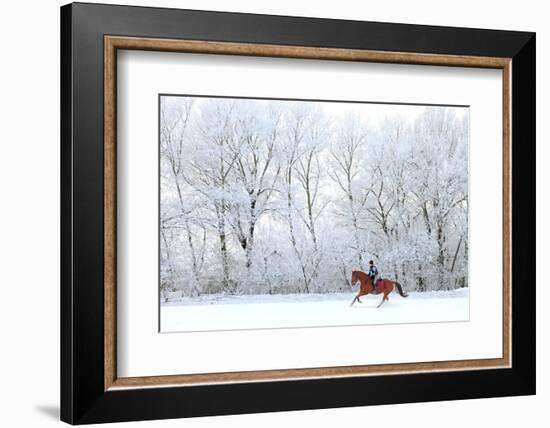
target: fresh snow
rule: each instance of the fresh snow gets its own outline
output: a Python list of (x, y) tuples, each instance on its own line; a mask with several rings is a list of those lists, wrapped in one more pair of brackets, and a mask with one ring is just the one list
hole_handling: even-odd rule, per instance
[(207, 295), (194, 298), (180, 298), (160, 305), (161, 332), (204, 331), (305, 327), (417, 323), (460, 321), (469, 321), (469, 290), (465, 288), (449, 291), (415, 292), (404, 298), (395, 293), (391, 294), (389, 299), (381, 308), (377, 308), (382, 296), (362, 296), (362, 304), (357, 302), (350, 308), (350, 304), (356, 293), (268, 295), (249, 295), (235, 296)]

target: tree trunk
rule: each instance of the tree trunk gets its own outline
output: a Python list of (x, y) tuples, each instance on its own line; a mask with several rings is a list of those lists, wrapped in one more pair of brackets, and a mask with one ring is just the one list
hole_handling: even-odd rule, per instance
[(354, 230), (354, 241), (356, 249), (358, 262), (358, 266), (359, 270), (363, 271), (363, 258), (359, 235), (359, 230), (357, 217), (355, 212), (354, 205), (353, 196), (351, 192), (351, 181), (348, 181), (348, 197), (350, 212), (352, 219), (352, 223)]
[(287, 218), (289, 226), (290, 239), (295, 253), (300, 263), (301, 271), (304, 283), (304, 291), (309, 294), (309, 280), (307, 274), (306, 269), (299, 251), (297, 247), (297, 243), (294, 232), (294, 228), (292, 216), (292, 201), (291, 184), (292, 178), (290, 169), (288, 173), (287, 184)]
[(459, 252), (460, 248), (463, 238), (461, 237), (460, 236), (453, 259), (450, 271), (452, 272), (450, 273), (454, 272), (455, 264), (458, 257)]
[(192, 268), (195, 281), (192, 287), (192, 293), (196, 295), (200, 294), (199, 288), (200, 280), (200, 274), (198, 269), (197, 258), (194, 244), (189, 223), (185, 209), (185, 206), (177, 173), (174, 167), (172, 169), (173, 173), (181, 209), (181, 214), (184, 218), (185, 228), (187, 235), (187, 239), (191, 254), (192, 260)]
[(443, 228), (442, 224), (438, 224), (437, 231), (437, 235), (438, 255), (437, 259), (438, 269), (438, 289), (442, 289), (444, 285), (445, 269), (445, 253), (444, 242), (445, 240), (443, 232)]
[[(173, 290), (175, 287), (174, 281), (175, 279), (175, 269), (174, 269), (172, 257), (170, 249), (170, 245), (167, 240), (165, 231), (161, 227), (161, 235), (164, 242), (165, 251), (166, 257), (168, 263), (170, 280), (170, 285)], [(165, 290), (169, 287), (163, 287)]]
[(225, 229), (225, 219), (222, 207), (216, 207), (216, 210), (218, 222), (218, 231), (220, 248), (220, 252), (222, 264), (222, 269), (223, 273), (222, 282), (223, 289), (230, 292), (234, 292), (233, 288), (230, 285), (230, 281), (229, 266), (227, 250), (227, 243)]
[(252, 198), (250, 204), (250, 219), (248, 235), (248, 240), (245, 251), (246, 255), (246, 268), (249, 269), (252, 267), (252, 253), (254, 242), (254, 236), (256, 220), (256, 214), (255, 210), (256, 206), (256, 198)]

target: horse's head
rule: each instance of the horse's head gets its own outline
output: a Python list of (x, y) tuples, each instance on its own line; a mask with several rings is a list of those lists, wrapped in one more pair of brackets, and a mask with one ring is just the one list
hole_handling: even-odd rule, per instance
[(353, 286), (355, 285), (357, 281), (359, 281), (358, 275), (358, 271), (352, 271), (351, 284)]

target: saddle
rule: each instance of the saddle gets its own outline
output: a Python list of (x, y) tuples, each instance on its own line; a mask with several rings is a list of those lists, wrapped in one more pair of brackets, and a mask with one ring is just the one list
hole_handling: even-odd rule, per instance
[(378, 278), (375, 285), (374, 290), (373, 289), (374, 294), (378, 294), (382, 292), (383, 283), (383, 279), (382, 278)]

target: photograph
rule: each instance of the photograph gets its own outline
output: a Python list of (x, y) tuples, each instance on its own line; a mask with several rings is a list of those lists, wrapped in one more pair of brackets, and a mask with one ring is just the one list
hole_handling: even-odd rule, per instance
[(469, 322), (469, 298), (468, 268), (469, 109), (468, 105), (432, 105), (330, 100), (274, 99), (178, 94), (159, 94), (159, 329), (160, 333), (444, 322)]

